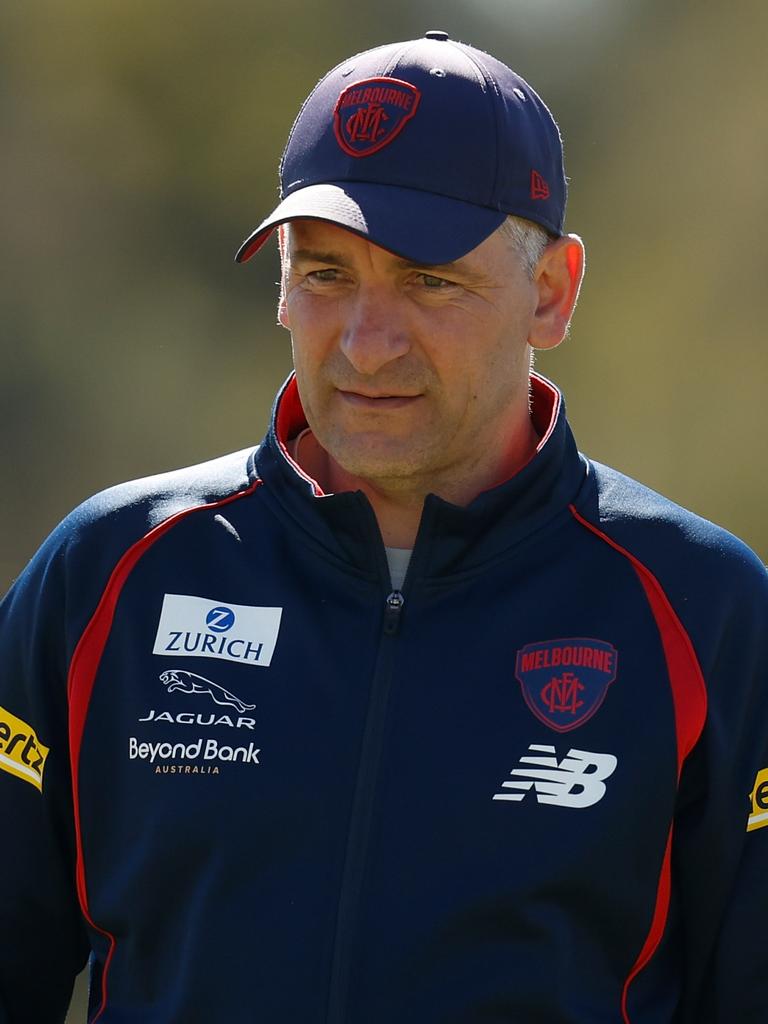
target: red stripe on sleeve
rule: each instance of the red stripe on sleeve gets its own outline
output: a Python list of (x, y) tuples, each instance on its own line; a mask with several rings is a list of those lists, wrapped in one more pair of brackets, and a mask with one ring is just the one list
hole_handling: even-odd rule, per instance
[(246, 489), (214, 502), (182, 510), (156, 526), (131, 546), (121, 558), (110, 576), (94, 614), (82, 634), (73, 655), (69, 671), (67, 688), (69, 707), (69, 738), (77, 857), (76, 876), (77, 892), (83, 915), (92, 928), (109, 940), (109, 947), (102, 974), (101, 1006), (90, 1024), (96, 1024), (106, 1008), (108, 973), (116, 943), (115, 937), (93, 921), (88, 906), (79, 803), (79, 758), (86, 718), (97, 671), (111, 630), (115, 609), (122, 590), (136, 564), (155, 542), (183, 519), (195, 512), (217, 508), (253, 493), (262, 481), (257, 480)]
[(625, 982), (622, 993), (622, 1017), (625, 1024), (631, 1024), (627, 1005), (629, 989), (631, 984), (652, 958), (662, 938), (666, 923), (671, 893), (671, 856), (673, 829), (671, 825), (668, 837), (657, 889), (657, 896), (651, 926), (642, 949)]
[[(572, 504), (571, 512), (578, 522), (627, 559), (632, 565), (642, 585), (659, 631), (672, 692), (677, 744), (677, 775), (679, 779), (684, 761), (697, 742), (704, 727), (707, 711), (707, 698), (706, 687), (696, 653), (690, 638), (657, 578), (644, 564), (596, 526), (584, 518)], [(671, 855), (673, 826), (671, 822), (658, 884), (655, 907), (650, 929), (644, 944), (625, 982), (622, 997), (622, 1013), (624, 1024), (631, 1024), (627, 1006), (628, 993), (630, 985), (651, 959), (661, 940), (666, 924), (671, 892)]]

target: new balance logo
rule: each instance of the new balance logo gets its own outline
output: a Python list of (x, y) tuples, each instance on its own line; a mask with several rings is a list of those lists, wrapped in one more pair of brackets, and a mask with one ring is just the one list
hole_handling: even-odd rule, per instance
[(502, 783), (501, 787), (505, 792), (494, 794), (493, 800), (521, 801), (533, 790), (539, 803), (575, 808), (589, 807), (600, 801), (606, 792), (605, 780), (612, 775), (618, 764), (617, 758), (610, 754), (593, 753), (571, 748), (563, 760), (558, 762), (554, 745), (529, 745), (529, 751), (536, 752), (541, 756), (522, 756), (519, 764), (532, 766), (515, 768), (509, 773), (516, 778)]

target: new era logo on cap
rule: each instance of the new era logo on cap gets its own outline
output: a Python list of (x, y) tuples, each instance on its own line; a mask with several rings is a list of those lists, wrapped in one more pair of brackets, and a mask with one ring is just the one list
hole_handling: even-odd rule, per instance
[(550, 196), (550, 189), (545, 179), (534, 168), (531, 172), (531, 189), (530, 194), (532, 199), (537, 200), (547, 200)]

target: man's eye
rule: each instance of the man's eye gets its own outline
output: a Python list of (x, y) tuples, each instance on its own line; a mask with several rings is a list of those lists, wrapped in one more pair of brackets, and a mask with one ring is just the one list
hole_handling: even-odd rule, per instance
[(422, 274), (421, 278), (424, 285), (428, 290), (437, 290), (450, 286), (451, 282), (436, 276), (428, 274)]
[(314, 271), (307, 274), (307, 278), (311, 281), (322, 283), (335, 283), (338, 279), (338, 271), (333, 268), (326, 268)]

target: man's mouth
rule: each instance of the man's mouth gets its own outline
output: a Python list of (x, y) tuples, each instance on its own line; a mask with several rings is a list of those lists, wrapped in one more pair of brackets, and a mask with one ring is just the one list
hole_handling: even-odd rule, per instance
[(418, 401), (421, 395), (395, 394), (385, 392), (375, 393), (369, 393), (350, 390), (344, 390), (338, 389), (338, 393), (344, 402), (354, 408), (369, 410), (394, 410), (406, 407)]

